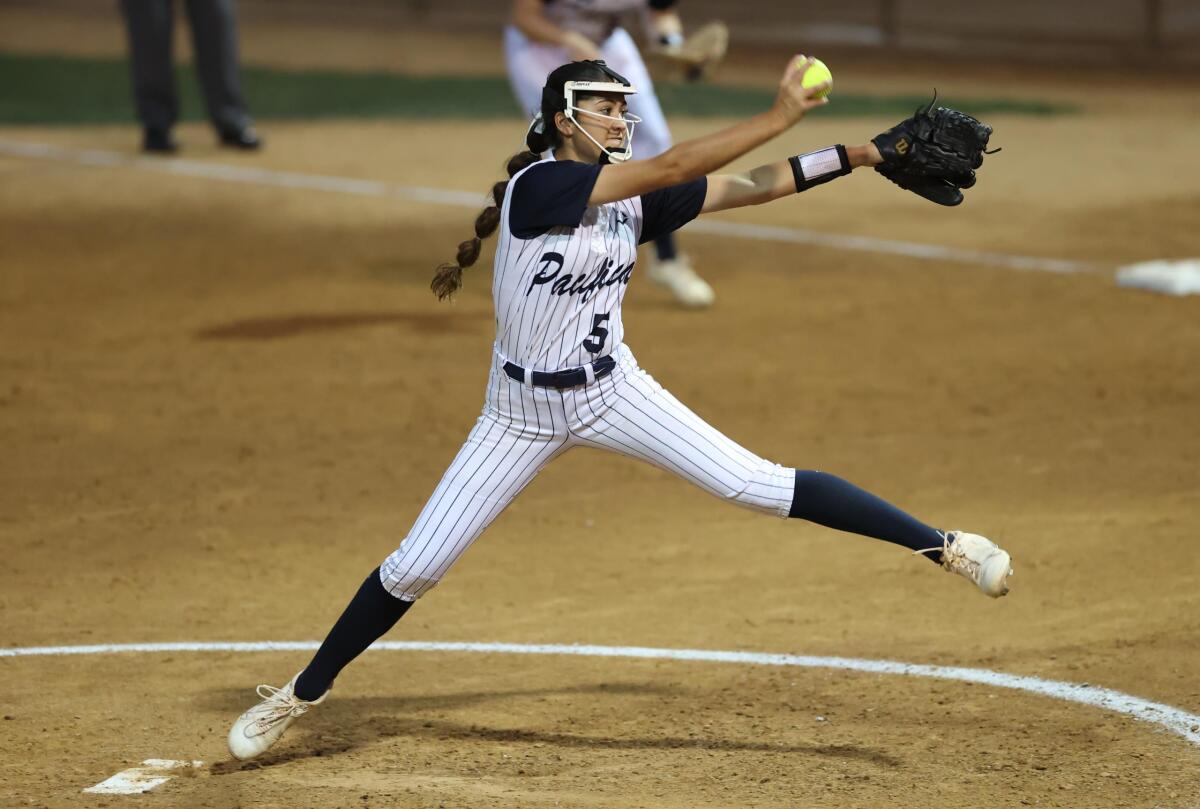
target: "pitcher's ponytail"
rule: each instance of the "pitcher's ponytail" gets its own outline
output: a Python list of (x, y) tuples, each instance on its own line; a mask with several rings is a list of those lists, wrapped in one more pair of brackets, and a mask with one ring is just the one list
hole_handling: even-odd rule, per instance
[[(448, 298), (461, 288), (463, 270), (475, 264), (480, 254), (483, 240), (492, 235), (498, 228), (502, 204), (509, 180), (503, 180), (494, 184), (490, 194), (493, 203), (480, 212), (474, 223), (474, 237), (459, 243), (455, 263), (444, 263), (439, 266), (431, 283), (431, 288), (440, 301)], [(520, 171), (541, 159), (540, 153), (525, 151), (512, 156), (507, 163), (507, 172), (510, 178)]]
[[(510, 157), (506, 167), (509, 178), (541, 159), (543, 154), (562, 145), (562, 136), (555, 124), (555, 115), (563, 110), (561, 102), (565, 76), (564, 68), (582, 72), (580, 78), (603, 78), (607, 74), (607, 68), (601, 70), (602, 62), (567, 65), (551, 73), (543, 90), (542, 108), (531, 124), (526, 135), (526, 150)], [(450, 297), (461, 288), (463, 270), (476, 262), (481, 252), (482, 240), (492, 235), (499, 226), (502, 204), (509, 180), (502, 180), (494, 185), (491, 191), (491, 204), (480, 212), (474, 223), (475, 236), (459, 244), (455, 262), (440, 264), (431, 283), (431, 289), (440, 301)]]

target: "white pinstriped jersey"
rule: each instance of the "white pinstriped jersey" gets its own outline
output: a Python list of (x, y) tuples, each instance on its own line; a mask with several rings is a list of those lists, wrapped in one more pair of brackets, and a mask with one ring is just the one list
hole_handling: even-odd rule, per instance
[[(493, 283), (498, 335), (483, 410), (473, 429), (400, 546), (380, 565), (380, 583), (394, 596), (412, 602), (433, 588), (486, 528), (550, 461), (577, 446), (603, 449), (655, 464), (732, 503), (781, 517), (790, 515), (796, 471), (764, 460), (722, 434), (672, 396), (639, 366), (623, 340), (620, 305), (633, 270), (637, 245), (683, 225), (700, 212), (708, 184), (702, 179), (597, 207), (586, 205), (602, 166), (547, 159), (515, 174), (503, 196)], [(552, 371), (574, 368), (608, 354), (615, 360), (610, 374), (566, 388), (541, 387), (511, 375), (504, 367), (507, 360), (532, 370)]]
[(586, 200), (602, 167), (548, 158), (517, 173), (509, 183), (503, 199), (494, 267), (493, 290), (497, 325), (496, 352), (505, 359), (532, 370), (553, 371), (578, 367), (613, 352), (623, 341), (621, 304), (634, 269), (638, 244), (667, 230), (673, 230), (698, 215), (706, 187), (704, 179), (638, 197), (597, 206), (586, 206)]
[[(649, 4), (646, 0), (547, 0), (544, 7), (546, 17), (561, 28), (583, 34), (596, 43), (600, 43), (610, 35), (620, 23), (622, 17), (631, 12), (645, 10)], [(670, 4), (659, 2), (658, 6), (666, 6)]]

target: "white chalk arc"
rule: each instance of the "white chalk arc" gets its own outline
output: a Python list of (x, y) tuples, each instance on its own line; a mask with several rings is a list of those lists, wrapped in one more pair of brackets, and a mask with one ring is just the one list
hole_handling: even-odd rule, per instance
[[(381, 641), (372, 645), (371, 650), (388, 651), (555, 655), (728, 663), (747, 665), (837, 669), (869, 673), (902, 675), (967, 682), (1027, 692), (1104, 709), (1157, 725), (1182, 737), (1194, 745), (1200, 746), (1200, 715), (1106, 688), (973, 668), (936, 666), (893, 661), (753, 652), (616, 646), (455, 642)], [(12, 648), (0, 649), (0, 657), (17, 657), (176, 652), (242, 652), (313, 651), (320, 645), (314, 641), (268, 641), (264, 642), (188, 642), (109, 644)]]

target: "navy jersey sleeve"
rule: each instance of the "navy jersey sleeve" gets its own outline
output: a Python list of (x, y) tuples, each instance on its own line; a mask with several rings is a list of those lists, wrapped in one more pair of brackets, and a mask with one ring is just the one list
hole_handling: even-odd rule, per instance
[(645, 243), (678, 229), (698, 216), (703, 206), (707, 191), (707, 179), (702, 177), (689, 182), (661, 189), (642, 195), (643, 223), (639, 243)]
[(520, 239), (534, 238), (557, 226), (579, 226), (587, 207), (587, 203), (602, 167), (598, 164), (588, 164), (572, 161), (551, 161), (533, 165), (515, 180), (510, 201), (509, 230)]

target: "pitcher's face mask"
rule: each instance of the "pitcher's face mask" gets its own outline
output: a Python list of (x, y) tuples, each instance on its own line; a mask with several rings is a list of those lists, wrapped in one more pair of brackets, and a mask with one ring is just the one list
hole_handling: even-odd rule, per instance
[[(629, 80), (607, 66), (603, 60), (583, 60), (562, 65), (550, 73), (542, 90), (541, 105), (525, 136), (528, 147), (532, 131), (544, 136), (549, 127), (554, 127), (554, 115), (560, 112), (600, 150), (599, 163), (620, 163), (632, 158), (632, 137), (635, 124), (641, 122), (637, 116), (626, 114), (615, 116), (608, 114), (620, 110), (619, 104), (625, 97), (636, 93), (636, 89)], [(617, 96), (615, 106), (602, 112), (579, 107), (579, 103), (583, 98), (593, 96), (606, 96), (611, 94)], [(620, 140), (619, 145), (610, 148), (593, 136), (583, 125), (584, 120), (595, 126), (604, 126), (603, 140)]]
[[(591, 81), (569, 81), (564, 83), (564, 114), (602, 153), (601, 162), (621, 163), (632, 158), (632, 139), (635, 125), (642, 120), (636, 116), (628, 113), (618, 116), (609, 115), (580, 107), (578, 103), (581, 97), (610, 93), (626, 96), (635, 93), (636, 89), (632, 85), (611, 81), (607, 82)], [(583, 124), (588, 119), (598, 121), (611, 128), (614, 123), (619, 123), (623, 133), (622, 146), (609, 148), (594, 137)]]
[[(613, 115), (607, 113), (618, 111), (620, 107), (619, 100), (603, 99), (612, 102), (613, 109), (604, 112), (579, 106), (583, 97), (605, 94), (619, 94), (623, 96), (632, 90), (630, 86), (604, 82), (567, 82), (565, 92), (566, 109), (563, 114), (601, 151), (600, 162), (622, 163), (634, 155), (634, 127), (643, 120), (627, 112)], [(586, 124), (604, 126), (605, 130), (600, 140), (587, 130)], [(620, 144), (616, 146), (605, 145), (614, 137), (614, 132), (619, 132)]]

